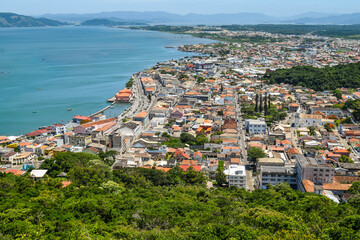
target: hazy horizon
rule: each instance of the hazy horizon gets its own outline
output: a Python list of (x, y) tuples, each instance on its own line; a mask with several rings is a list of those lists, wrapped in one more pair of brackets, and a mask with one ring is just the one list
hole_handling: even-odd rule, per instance
[(45, 0), (14, 0), (2, 4), (1, 12), (10, 12), (27, 15), (60, 14), (80, 14), (104, 12), (119, 11), (163, 11), (183, 15), (191, 13), (203, 14), (234, 13), (239, 13), (243, 12), (252, 13), (262, 13), (271, 16), (287, 16), (296, 15), (308, 12), (316, 12), (327, 13), (346, 14), (360, 12), (360, 5), (358, 1), (354, 0), (346, 0), (342, 1), (340, 7), (338, 1), (332, 0), (303, 0), (299, 1), (279, 0), (225, 0), (221, 1), (207, 0), (199, 0), (195, 1), (185, 0), (180, 1), (176, 0), (134, 0), (130, 2), (122, 0), (104, 0), (100, 1), (92, 0), (77, 0), (76, 2), (68, 0), (55, 0), (51, 1)]

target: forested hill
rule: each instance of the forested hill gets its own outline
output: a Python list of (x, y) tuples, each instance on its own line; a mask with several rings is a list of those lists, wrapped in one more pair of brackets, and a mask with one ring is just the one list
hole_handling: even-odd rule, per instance
[(304, 66), (294, 67), (290, 69), (278, 69), (273, 72), (269, 72), (264, 75), (264, 79), (266, 79), (268, 83), (281, 83), (290, 84), (296, 86), (300, 86), (307, 87), (313, 89), (317, 91), (328, 90), (332, 90), (343, 87), (348, 88), (356, 88), (360, 87), (360, 62), (356, 63), (342, 65), (338, 65), (333, 67), (317, 68), (310, 66)]
[(3, 27), (36, 27), (55, 26), (59, 26), (66, 25), (66, 23), (61, 22), (44, 18), (35, 18), (27, 16), (20, 15), (12, 13), (0, 13), (0, 28)]
[[(354, 197), (347, 203), (337, 204), (327, 197), (314, 194), (306, 194), (293, 190), (286, 184), (277, 185), (266, 190), (260, 189), (250, 193), (242, 189), (220, 187), (208, 189), (204, 186), (206, 179), (203, 174), (190, 169), (185, 173), (178, 166), (165, 173), (159, 170), (140, 168), (115, 170), (111, 171), (110, 166), (113, 162), (112, 154), (102, 154), (98, 156), (82, 153), (57, 153), (53, 159), (45, 161), (40, 167), (48, 170), (48, 175), (43, 179), (36, 182), (27, 174), (20, 176), (0, 173), (0, 239), (247, 239), (360, 239), (360, 188), (354, 189)], [(68, 186), (62, 188), (61, 179), (57, 175), (61, 172), (68, 172), (67, 177), (72, 183)]]

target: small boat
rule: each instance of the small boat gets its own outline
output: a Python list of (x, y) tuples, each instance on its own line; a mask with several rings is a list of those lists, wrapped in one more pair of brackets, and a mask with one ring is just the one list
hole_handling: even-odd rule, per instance
[(72, 108), (68, 108), (67, 111), (72, 111), (73, 109)]
[(39, 113), (37, 111), (33, 111), (32, 113)]
[(37, 88), (37, 90), (41, 90), (41, 88)]

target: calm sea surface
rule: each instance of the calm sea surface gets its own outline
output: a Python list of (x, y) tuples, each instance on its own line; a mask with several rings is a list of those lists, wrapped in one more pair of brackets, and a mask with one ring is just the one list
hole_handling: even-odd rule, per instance
[[(176, 59), (190, 55), (165, 46), (177, 46), (185, 44), (207, 43), (212, 41), (205, 39), (199, 39), (188, 36), (154, 32), (96, 27), (57, 27), (55, 28), (18, 28), (0, 29), (0, 135), (18, 135), (58, 122), (68, 122), (75, 114), (88, 115), (97, 111), (108, 105), (105, 101), (125, 86), (132, 74), (153, 66), (158, 62), (170, 59)], [(114, 108), (107, 110), (106, 115), (111, 118), (121, 113), (129, 105), (125, 104), (116, 104)], [(73, 111), (66, 111), (71, 107)]]

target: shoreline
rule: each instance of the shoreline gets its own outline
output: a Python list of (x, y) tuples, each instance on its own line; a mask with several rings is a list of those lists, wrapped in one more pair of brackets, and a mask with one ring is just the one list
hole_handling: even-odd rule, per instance
[[(126, 111), (130, 111), (128, 110), (134, 104), (130, 102), (130, 106), (124, 107), (126, 106), (120, 106), (118, 107), (114, 105), (110, 105), (106, 104), (103, 108), (94, 109), (95, 111), (80, 109), (77, 107), (71, 106), (71, 104), (67, 104), (64, 109), (74, 109), (74, 113), (71, 117), (66, 111), (63, 115), (60, 110), (56, 111), (62, 115), (53, 120), (51, 120), (47, 123), (44, 123), (44, 121), (37, 121), (44, 112), (42, 109), (38, 110), (39, 109), (32, 110), (38, 112), (42, 113), (38, 116), (35, 114), (32, 115), (30, 113), (29, 116), (32, 119), (28, 122), (42, 122), (39, 124), (35, 125), (32, 127), (26, 127), (26, 123), (20, 126), (20, 132), (15, 126), (14, 131), (7, 132), (3, 131), (2, 135), (13, 136), (23, 136), (27, 133), (38, 129), (44, 126), (51, 126), (52, 124), (61, 123), (65, 124), (71, 121), (72, 116), (79, 114), (86, 116), (90, 116), (96, 113), (101, 112), (108, 110), (112, 106), (116, 107), (114, 112), (109, 114), (119, 116)], [(202, 39), (197, 40), (199, 41), (189, 40), (190, 39), (197, 39), (187, 35), (188, 40), (182, 41), (173, 39), (174, 37), (174, 35), (170, 33), (166, 33), (173, 36), (171, 39), (171, 43), (168, 42), (168, 40), (161, 45), (161, 49), (170, 44), (173, 44), (172, 46), (175, 46), (173, 50), (176, 49), (177, 52), (182, 52), (177, 47), (181, 45), (196, 44), (200, 43)], [(167, 61), (163, 59), (171, 59), (174, 55), (174, 59), (185, 57), (186, 56), (178, 56), (179, 54), (175, 54), (175, 55), (163, 53), (161, 51), (159, 61)], [(114, 88), (119, 88), (115, 85), (120, 85), (119, 89), (120, 91), (122, 83), (126, 83), (125, 79), (123, 80), (114, 82), (115, 86)], [(146, 69), (148, 69), (156, 65), (156, 61), (152, 64), (147, 66)], [(65, 26), (61, 29), (68, 28), (74, 29), (73, 26)], [(88, 27), (91, 28), (110, 28), (108, 27)], [(160, 57), (163, 55), (170, 55), (166, 58)], [(97, 105), (101, 105), (99, 100)], [(123, 29), (126, 30), (134, 30), (132, 29)], [(137, 30), (133, 32), (140, 31), (141, 30)], [(152, 32), (151, 30), (146, 32)], [(164, 41), (163, 39), (159, 41)], [(86, 110), (88, 112), (86, 115)], [(143, 65), (147, 65), (146, 63)], [(66, 120), (64, 121), (60, 119)], [(5, 126), (5, 120), (4, 123)]]

